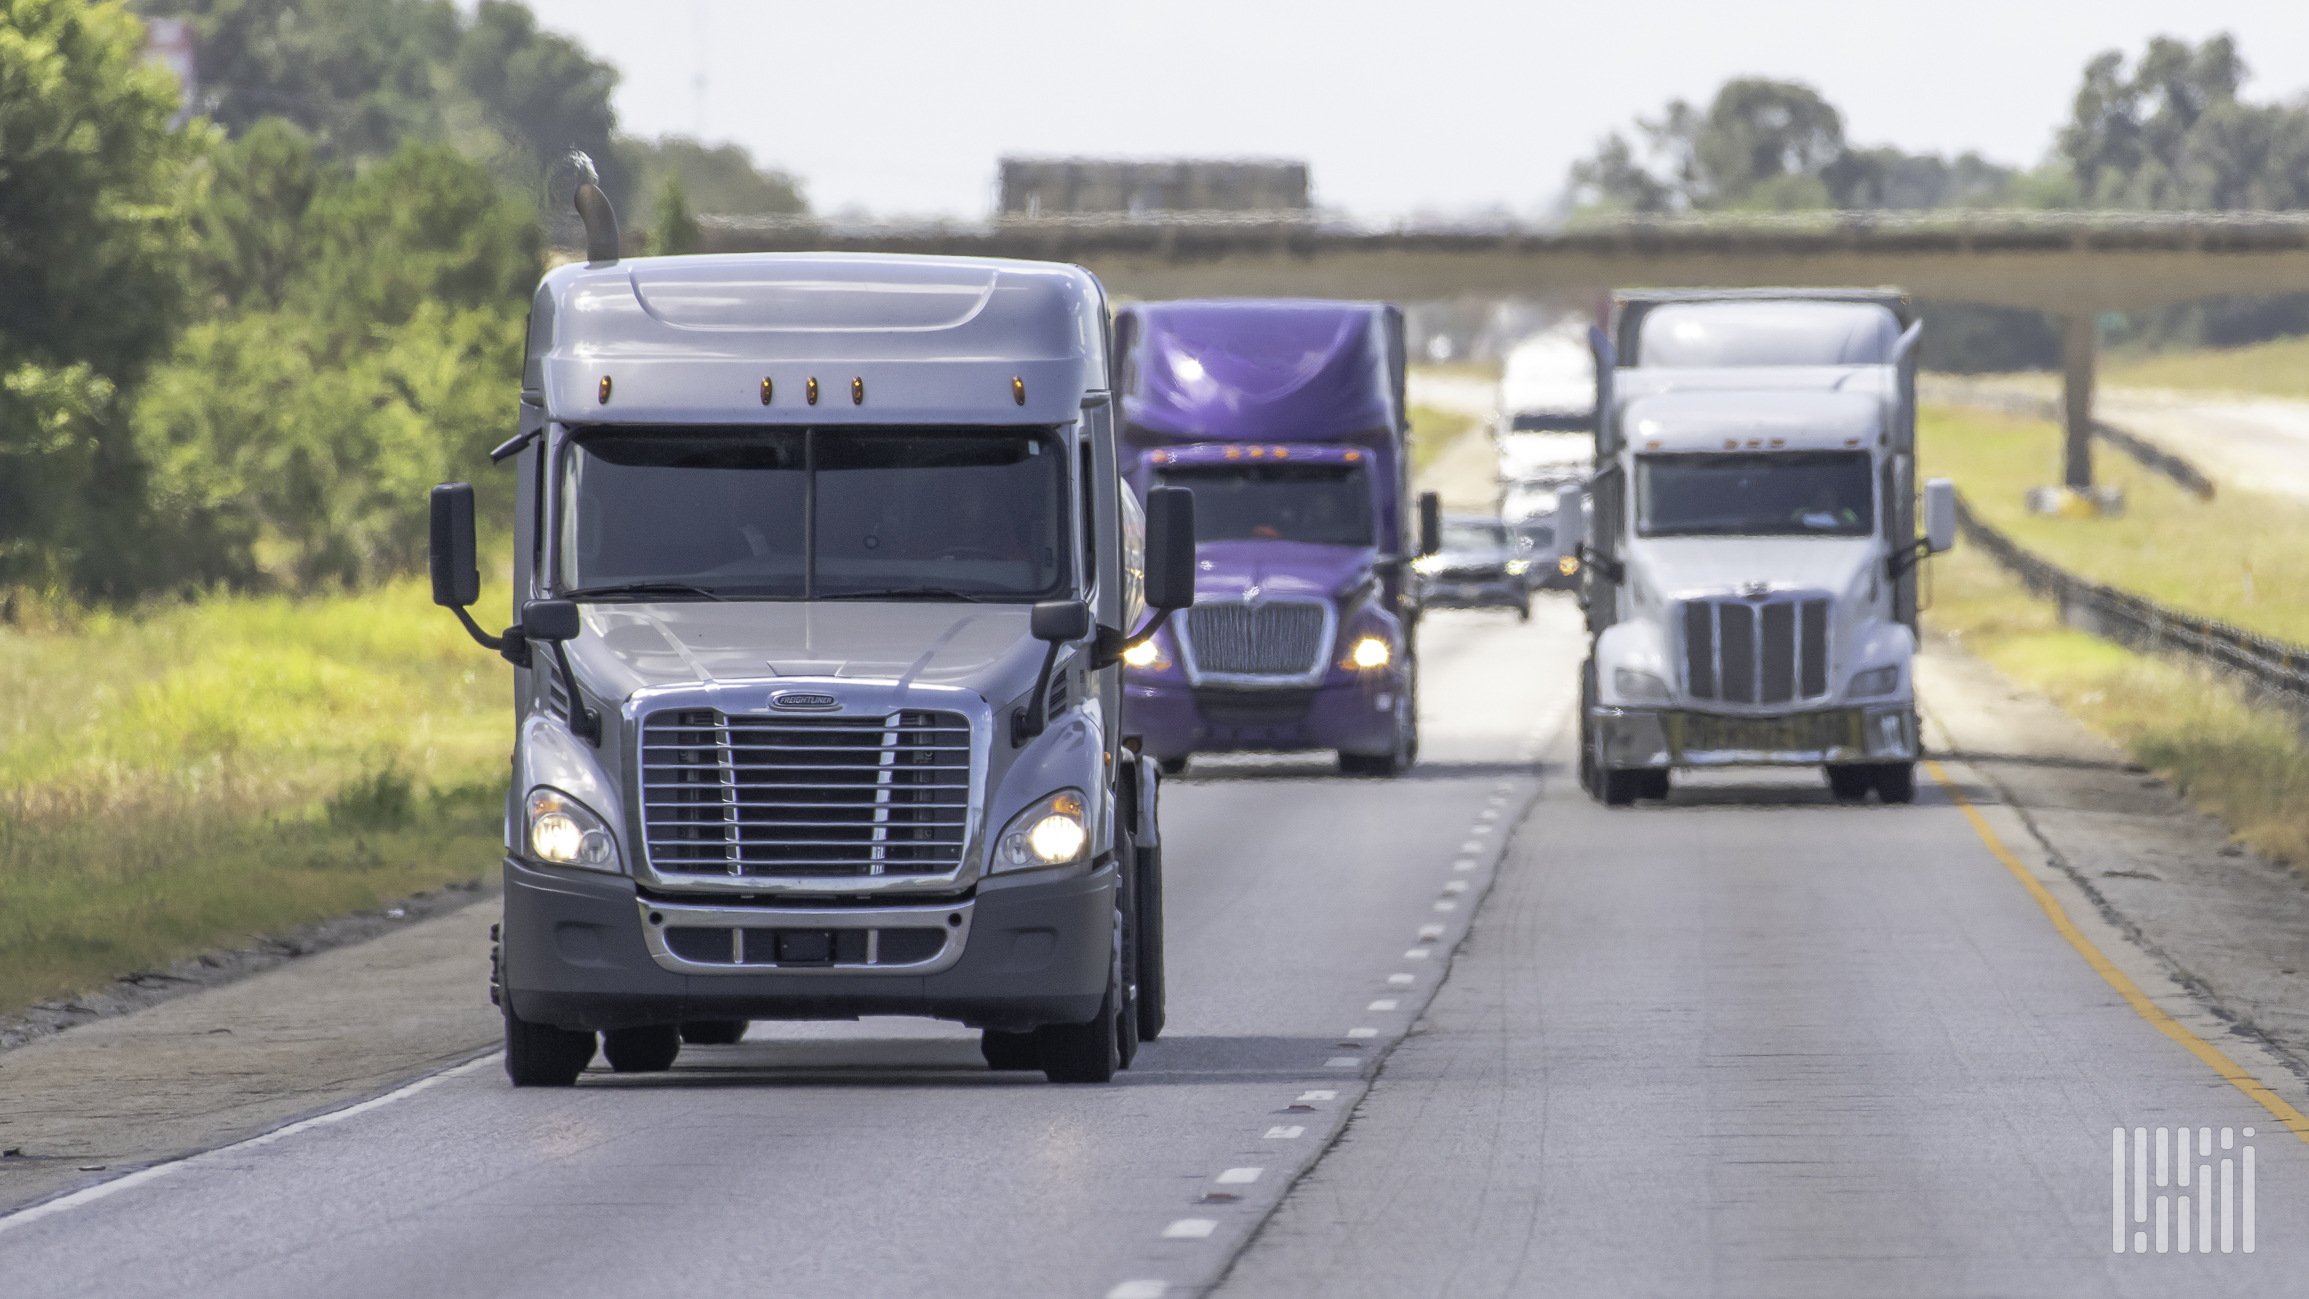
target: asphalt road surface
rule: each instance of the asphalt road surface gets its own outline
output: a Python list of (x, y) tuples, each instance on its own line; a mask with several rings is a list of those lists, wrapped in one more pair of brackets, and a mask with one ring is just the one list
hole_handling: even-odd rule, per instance
[[(1559, 766), (1580, 637), (1566, 601), (1546, 600), (1528, 626), (1502, 614), (1442, 613), (1424, 631), (1422, 765), (1403, 780), (1346, 780), (1289, 758), (1199, 763), (1164, 801), (1172, 974), (1171, 1026), (1113, 1086), (1063, 1087), (982, 1068), (970, 1034), (906, 1020), (835, 1026), (760, 1025), (738, 1046), (689, 1049), (665, 1076), (590, 1075), (573, 1091), (513, 1091), (488, 1059), (372, 1104), (0, 1220), (0, 1291), (9, 1295), (378, 1296), (393, 1295), (1158, 1296), (2299, 1294), (2309, 1270), (2309, 1150), (2096, 972), (1939, 785), (1908, 808), (1834, 806), (1813, 773), (1721, 775), (1680, 785), (1670, 804), (1605, 811), (1582, 797)], [(2243, 1146), (2255, 1148), (2256, 1252), (2114, 1251), (2111, 1129), (2133, 1125), (2207, 1127), (2210, 1169), (2232, 1160), (2232, 1240), (2241, 1231)]]

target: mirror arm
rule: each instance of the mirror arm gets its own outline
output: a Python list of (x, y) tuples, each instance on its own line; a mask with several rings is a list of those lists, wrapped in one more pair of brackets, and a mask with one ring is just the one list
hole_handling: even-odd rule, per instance
[(1125, 652), (1148, 641), (1165, 625), (1173, 610), (1168, 608), (1158, 608), (1150, 619), (1136, 634), (1127, 635), (1119, 629), (1101, 625), (1096, 630), (1093, 657), (1093, 670), (1102, 670), (1119, 662)]
[(1931, 550), (1929, 538), (1918, 537), (1908, 547), (1895, 549), (1887, 558), (1888, 577), (1892, 580), (1898, 580), (1903, 574), (1917, 566), (1922, 560), (1937, 552)]
[(1037, 676), (1034, 691), (1027, 705), (1014, 711), (1011, 718), (1011, 741), (1014, 749), (1045, 732), (1048, 722), (1048, 696), (1056, 660), (1065, 642), (1051, 641)]
[(600, 747), (602, 728), (599, 713), (584, 704), (563, 642), (556, 640), (551, 642), (555, 658), (568, 693), (568, 727), (571, 733), (596, 748)]
[(1616, 584), (1623, 584), (1625, 580), (1624, 565), (1617, 561), (1607, 561), (1600, 558), (1593, 549), (1583, 543), (1578, 547), (1577, 554), (1583, 566), (1590, 568), (1601, 573), (1605, 579)]
[(528, 642), (518, 626), (509, 627), (500, 636), (492, 636), (484, 632), (463, 606), (450, 607), (474, 641), (487, 649), (497, 652), (513, 666), (527, 668), (531, 666), (531, 657)]

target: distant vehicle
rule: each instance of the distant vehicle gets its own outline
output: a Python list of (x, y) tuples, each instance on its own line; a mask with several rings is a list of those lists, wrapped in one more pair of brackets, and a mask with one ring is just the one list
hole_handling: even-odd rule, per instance
[(1233, 300), (1136, 304), (1120, 311), (1116, 321), (1125, 470), (1136, 488), (1189, 487), (1197, 502), (1196, 604), (1125, 660), (1127, 725), (1144, 739), (1144, 751), (1175, 771), (1195, 752), (1333, 750), (1348, 774), (1390, 775), (1410, 767), (1418, 748), (1416, 621), (1407, 562), (1435, 543), (1425, 523), (1432, 500), (1424, 501), (1416, 528), (1409, 505), (1403, 320), (1396, 307), (1368, 303)]
[(925, 1015), (980, 1027), (987, 1063), (1067, 1081), (1107, 1081), (1164, 1020), (1157, 779), (1121, 726), (1119, 660), (1193, 594), (1193, 500), (1183, 491), (1132, 497), (1116, 469), (1104, 290), (1079, 266), (980, 259), (806, 253), (619, 259), (614, 214), (590, 184), (578, 191), (592, 258), (547, 273), (531, 310), (516, 436), (496, 452), (514, 475), (514, 627), (488, 637), (466, 611), (479, 594), (472, 487), (435, 488), (431, 537), (434, 598), (516, 666), (503, 921), (492, 956), (492, 997), (505, 1016), (505, 1068), (517, 1086), (569, 1086), (600, 1049), (618, 1072), (668, 1069), (685, 1043), (734, 1043), (750, 1020)]
[[(1597, 384), (1594, 357), (1588, 345), (1584, 320), (1572, 319), (1521, 343), (1504, 360), (1498, 400), (1498, 476), (1510, 485), (1582, 482), (1592, 473)], [(1513, 522), (1528, 512), (1503, 503), (1503, 515)]]
[(1528, 575), (1533, 567), (1533, 546), (1523, 537), (1495, 516), (1447, 515), (1441, 521), (1439, 550), (1414, 562), (1421, 579), (1421, 600), (1424, 607), (1513, 608), (1524, 622), (1530, 619), (1530, 588)]
[(1911, 801), (1919, 746), (1911, 663), (1916, 646), (1917, 561), (1954, 544), (1954, 493), (1946, 479), (1925, 484), (1925, 538), (1916, 537), (1914, 516), (1915, 324), (1907, 297), (1891, 291), (1753, 290), (1626, 294), (1617, 301), (1614, 336), (1592, 335), (1605, 385), (1580, 570), (1591, 644), (1581, 686), (1581, 778), (1591, 795), (1611, 805), (1667, 795), (1670, 770), (1748, 764), (1821, 765), (1838, 797)]

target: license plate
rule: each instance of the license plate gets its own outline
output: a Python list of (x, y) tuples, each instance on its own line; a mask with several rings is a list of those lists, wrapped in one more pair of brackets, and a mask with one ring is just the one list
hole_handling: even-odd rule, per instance
[(1477, 598), (1481, 596), (1483, 588), (1479, 585), (1463, 584), (1456, 589), (1456, 594), (1461, 598)]

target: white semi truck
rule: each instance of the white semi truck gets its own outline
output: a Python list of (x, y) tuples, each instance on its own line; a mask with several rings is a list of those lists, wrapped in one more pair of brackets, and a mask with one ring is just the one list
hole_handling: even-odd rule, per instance
[(1743, 765), (1820, 765), (1838, 798), (1910, 802), (1919, 745), (1911, 662), (1916, 648), (1917, 562), (1954, 544), (1954, 494), (1946, 479), (1924, 485), (1925, 538), (1915, 536), (1914, 439), (1917, 326), (1907, 296), (1891, 290), (1742, 290), (1621, 294), (1610, 333), (1591, 332), (1600, 390), (1590, 500), (1579, 551), (1591, 652), (1583, 668), (1580, 760), (1583, 787), (1608, 805), (1667, 795), (1670, 770)]

